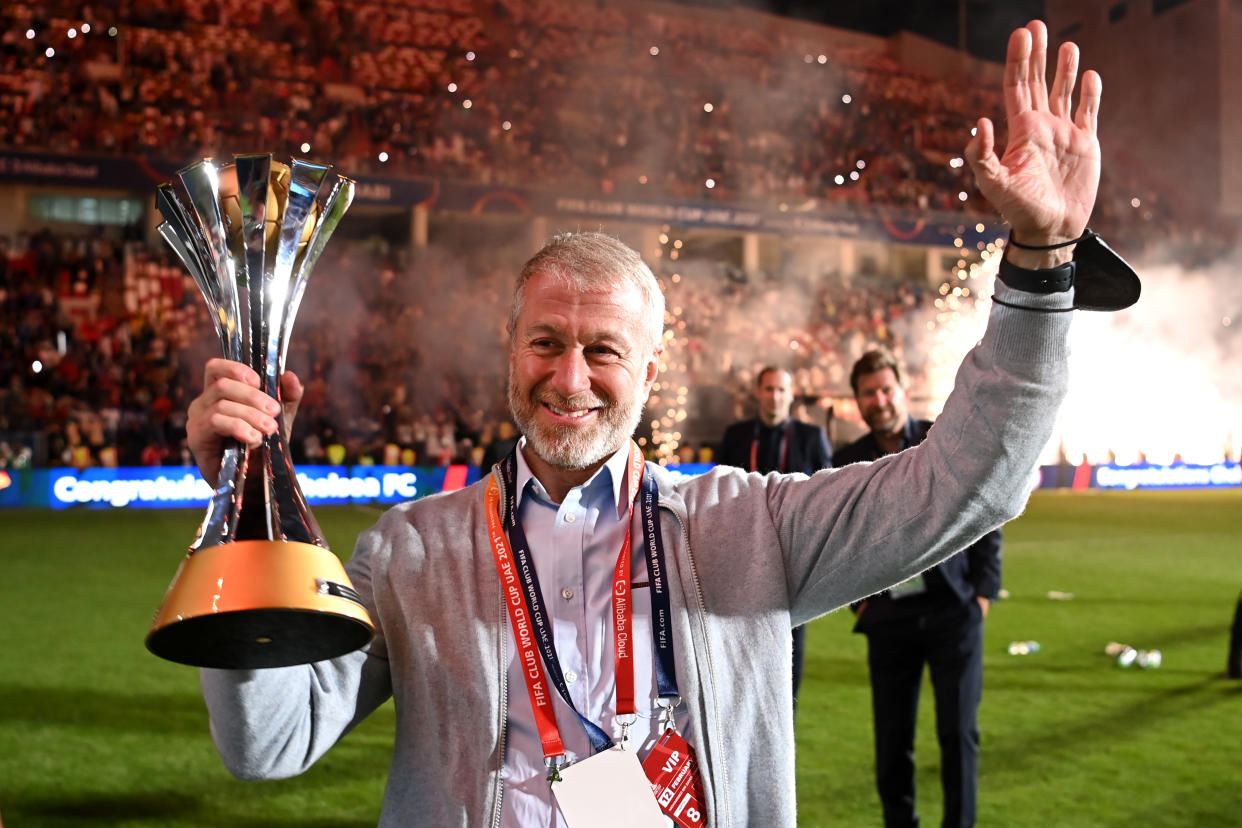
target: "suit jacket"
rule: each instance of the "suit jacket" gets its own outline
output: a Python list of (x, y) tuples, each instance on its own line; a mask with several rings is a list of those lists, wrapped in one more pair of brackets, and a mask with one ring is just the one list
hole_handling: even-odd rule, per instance
[(782, 439), (783, 446), (780, 452), (786, 461), (772, 466), (764, 461), (764, 453), (761, 446), (757, 454), (759, 459), (758, 468), (751, 469), (752, 448), (758, 431), (759, 419), (753, 419), (736, 422), (727, 428), (720, 442), (715, 458), (716, 463), (764, 473), (772, 471), (812, 473), (833, 466), (833, 454), (824, 428), (789, 418), (778, 429), (785, 428), (786, 432)]
[[(859, 615), (855, 630), (861, 632), (872, 632), (886, 623), (910, 619), (924, 613), (970, 602), (979, 596), (995, 601), (1001, 586), (1002, 537), (1000, 528), (986, 534), (961, 552), (923, 573), (926, 592), (894, 600), (887, 589), (851, 605), (857, 612), (862, 603), (867, 603), (866, 611)], [(837, 467), (856, 462), (876, 460), (885, 454), (871, 432), (835, 452), (834, 463)], [(903, 433), (903, 449), (922, 443), (933, 424), (931, 421), (908, 418)]]

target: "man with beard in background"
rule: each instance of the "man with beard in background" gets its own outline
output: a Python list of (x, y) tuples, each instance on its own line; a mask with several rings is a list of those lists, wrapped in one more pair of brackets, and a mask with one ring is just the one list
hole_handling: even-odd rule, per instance
[[(988, 532), (964, 550), (928, 570), (883, 591), (850, 604), (857, 617), (855, 632), (867, 634), (876, 751), (876, 780), (887, 828), (918, 826), (915, 802), (914, 742), (924, 665), (929, 666), (934, 693), (944, 806), (943, 826), (972, 826), (975, 820), (979, 737), (977, 713), (982, 691), (983, 620), (1001, 587), (1001, 531)], [(871, 432), (837, 452), (836, 466), (875, 460), (918, 445), (927, 438), (933, 423), (908, 416), (906, 391), (899, 363), (887, 348), (867, 351), (852, 367), (850, 381), (861, 415)]]
[[(1062, 45), (1051, 95), (1045, 83), (1047, 29), (1036, 20), (1010, 37), (1005, 90), (1009, 145), (999, 158), (991, 122), (982, 118), (967, 150), (981, 190), (1014, 228), (1010, 283), (998, 283), (987, 333), (966, 358), (937, 428), (920, 447), (878, 461), (811, 475), (755, 475), (725, 466), (685, 480), (644, 459), (631, 438), (658, 370), (665, 305), (658, 284), (637, 253), (609, 236), (585, 232), (555, 238), (527, 263), (518, 279), (509, 320), (509, 400), (524, 439), (484, 480), (464, 489), (397, 505), (361, 536), (346, 569), (377, 629), (373, 642), (355, 652), (313, 664), (261, 670), (201, 670), (213, 739), (230, 771), (243, 778), (277, 778), (301, 773), (384, 701), (395, 698), (397, 725), (380, 826), (502, 826), (663, 825), (659, 807), (677, 806), (684, 825), (791, 827), (797, 823), (789, 640), (790, 628), (924, 571), (1022, 511), (1026, 486), (1065, 393), (1071, 284), (1046, 278), (1064, 271), (1090, 214), (1099, 178), (1099, 75), (1084, 73), (1077, 113), (1069, 105), (1077, 73), (1077, 47)], [(253, 445), (288, 424), (302, 391), (293, 373), (282, 376), (283, 412), (245, 365), (212, 359), (186, 425), (190, 444), (205, 479), (215, 482), (225, 438)], [(672, 796), (667, 767), (698, 783)]]
[[(790, 414), (794, 399), (791, 373), (770, 364), (762, 368), (756, 377), (754, 393), (758, 417), (734, 423), (727, 428), (720, 442), (716, 458), (718, 463), (761, 473), (777, 472), (781, 473), (800, 472), (808, 475), (832, 466), (832, 452), (825, 430), (819, 426), (799, 421)], [(795, 714), (805, 658), (806, 628), (801, 625), (792, 629), (792, 691)]]

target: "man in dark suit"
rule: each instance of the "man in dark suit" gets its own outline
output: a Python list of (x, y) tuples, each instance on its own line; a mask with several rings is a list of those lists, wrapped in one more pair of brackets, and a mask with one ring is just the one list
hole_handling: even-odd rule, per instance
[[(915, 801), (914, 741), (920, 688), (925, 664), (929, 666), (934, 691), (944, 805), (944, 826), (971, 826), (975, 819), (979, 736), (977, 713), (982, 687), (983, 619), (1001, 587), (1001, 533), (996, 529), (943, 563), (892, 588), (852, 605), (857, 617), (855, 631), (867, 634), (875, 732), (876, 776), (886, 827), (919, 825)], [(835, 453), (835, 465), (874, 460), (921, 443), (933, 423), (909, 418), (901, 369), (892, 353), (882, 348), (865, 353), (852, 368), (851, 383), (861, 415), (871, 432)]]
[(1226, 670), (1226, 676), (1231, 679), (1242, 679), (1242, 594), (1240, 594), (1235, 611), (1231, 631)]
[[(754, 419), (737, 422), (727, 428), (720, 442), (716, 457), (718, 463), (760, 472), (802, 472), (808, 474), (833, 466), (832, 452), (824, 427), (798, 421), (789, 414), (794, 400), (791, 373), (773, 366), (765, 366), (756, 377), (755, 394), (759, 416)], [(795, 710), (803, 670), (805, 643), (805, 627), (799, 626), (792, 629), (793, 667), (793, 691)]]

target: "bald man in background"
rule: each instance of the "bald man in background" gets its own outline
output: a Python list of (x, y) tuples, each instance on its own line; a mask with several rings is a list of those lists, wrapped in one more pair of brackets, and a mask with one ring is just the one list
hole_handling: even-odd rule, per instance
[[(759, 414), (756, 418), (736, 422), (727, 428), (720, 442), (717, 463), (762, 473), (777, 472), (781, 473), (798, 472), (809, 474), (832, 466), (832, 450), (824, 427), (802, 422), (790, 415), (794, 398), (791, 373), (770, 364), (761, 369), (756, 379), (754, 394)], [(803, 671), (805, 644), (805, 626), (792, 628), (793, 675), (793, 698), (795, 711)]]

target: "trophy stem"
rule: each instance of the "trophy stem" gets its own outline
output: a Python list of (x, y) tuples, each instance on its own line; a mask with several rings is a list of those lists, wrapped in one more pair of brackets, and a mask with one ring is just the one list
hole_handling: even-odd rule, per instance
[(327, 547), (328, 546), (297, 482), (287, 443), (282, 431), (267, 440), (267, 453), (266, 476), (271, 489), (271, 502), (276, 505), (275, 514), (279, 536), (287, 540)]
[(208, 506), (207, 512), (197, 537), (190, 547), (191, 554), (200, 549), (234, 541), (243, 498), (247, 449), (243, 444), (225, 447), (216, 487)]

